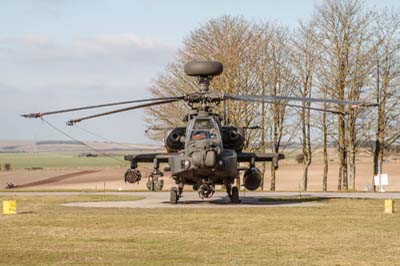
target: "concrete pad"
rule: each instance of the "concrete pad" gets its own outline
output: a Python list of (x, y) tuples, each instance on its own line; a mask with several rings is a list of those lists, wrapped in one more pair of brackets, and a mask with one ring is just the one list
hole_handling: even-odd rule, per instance
[(267, 202), (259, 200), (266, 197), (261, 195), (253, 194), (245, 196), (241, 195), (241, 204), (232, 204), (226, 194), (227, 193), (218, 192), (210, 199), (201, 200), (196, 192), (185, 192), (176, 205), (169, 203), (169, 192), (163, 192), (154, 193), (148, 192), (144, 192), (142, 193), (136, 193), (133, 195), (144, 196), (144, 199), (135, 201), (116, 201), (94, 202), (76, 202), (63, 204), (63, 206), (76, 207), (114, 208), (237, 208), (260, 207), (305, 207), (320, 206), (322, 203), (314, 202), (300, 202), (296, 201), (290, 202)]

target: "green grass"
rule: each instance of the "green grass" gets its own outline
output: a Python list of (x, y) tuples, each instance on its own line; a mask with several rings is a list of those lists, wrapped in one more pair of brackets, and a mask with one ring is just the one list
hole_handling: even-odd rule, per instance
[(96, 167), (110, 167), (125, 166), (129, 165), (129, 162), (123, 161), (123, 155), (115, 157), (121, 161), (118, 161), (108, 157), (78, 157), (77, 154), (67, 153), (2, 153), (0, 156), (0, 163), (3, 167), (5, 163), (10, 163), (13, 169), (19, 169), (36, 167), (47, 168), (63, 168)]
[[(101, 195), (93, 196), (52, 196), (40, 197), (18, 195), (13, 197), (17, 200), (18, 211), (33, 212), (19, 215), (0, 217), (0, 265), (378, 265), (399, 265), (400, 243), (400, 214), (383, 214), (383, 200), (338, 199), (328, 200), (315, 199), (322, 205), (307, 208), (299, 207), (195, 209), (110, 209), (62, 207), (62, 202), (103, 200)], [(119, 196), (110, 196), (108, 200), (119, 198)]]

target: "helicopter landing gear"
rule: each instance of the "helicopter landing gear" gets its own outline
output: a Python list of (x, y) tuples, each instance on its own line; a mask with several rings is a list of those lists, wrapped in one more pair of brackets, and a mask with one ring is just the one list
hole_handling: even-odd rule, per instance
[(156, 168), (149, 176), (147, 181), (146, 186), (149, 191), (161, 191), (163, 187), (164, 183), (164, 182), (165, 181), (158, 178), (164, 175), (159, 171)]
[(178, 197), (181, 198), (182, 197), (183, 187), (184, 189), (184, 184), (183, 183), (179, 183), (178, 186)]
[(178, 183), (178, 188), (176, 187), (172, 187), (170, 191), (170, 204), (177, 204), (178, 200), (182, 197), (183, 187), (184, 189), (184, 184), (182, 183)]
[(239, 191), (238, 187), (234, 186), (236, 187), (232, 187), (231, 198), (231, 202), (234, 203), (240, 203), (241, 201), (239, 197)]
[(231, 201), (231, 203), (240, 203), (241, 201), (239, 197), (239, 190), (237, 186), (232, 187), (232, 184), (230, 182), (226, 181), (225, 183), (224, 181), (225, 188), (226, 186), (226, 191)]
[(176, 187), (172, 187), (170, 191), (170, 204), (177, 204), (179, 198), (178, 193), (178, 191)]

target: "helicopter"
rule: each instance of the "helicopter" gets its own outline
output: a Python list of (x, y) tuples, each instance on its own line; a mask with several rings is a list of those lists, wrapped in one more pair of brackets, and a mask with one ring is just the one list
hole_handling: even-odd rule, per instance
[[(263, 173), (256, 166), (256, 162), (271, 162), (277, 170), (279, 161), (285, 158), (285, 154), (277, 153), (269, 153), (247, 152), (243, 151), (245, 144), (245, 128), (228, 124), (225, 119), (229, 110), (229, 105), (224, 105), (224, 115), (213, 112), (213, 107), (228, 100), (267, 103), (271, 104), (276, 101), (297, 102), (314, 102), (333, 103), (343, 105), (351, 105), (352, 107), (367, 106), (372, 104), (359, 101), (353, 101), (304, 97), (256, 95), (238, 95), (228, 94), (220, 95), (210, 92), (210, 83), (213, 77), (220, 75), (223, 71), (223, 64), (217, 61), (191, 61), (184, 66), (184, 71), (187, 75), (198, 79), (199, 91), (181, 96), (165, 97), (135, 100), (80, 107), (49, 112), (25, 114), (21, 115), (26, 118), (42, 118), (43, 116), (75, 111), (128, 104), (138, 104), (133, 106), (79, 118), (67, 121), (67, 125), (72, 126), (86, 120), (137, 109), (183, 101), (192, 109), (182, 120), (186, 123), (186, 127), (176, 127), (164, 132), (164, 143), (167, 152), (127, 155), (123, 158), (131, 163), (124, 176), (125, 183), (139, 183), (143, 177), (138, 167), (139, 163), (153, 163), (153, 169), (148, 177), (147, 188), (152, 191), (162, 190), (163, 180), (159, 179), (165, 174), (160, 170), (160, 164), (169, 164), (162, 170), (171, 172), (171, 177), (177, 185), (170, 188), (170, 204), (177, 204), (183, 193), (184, 185), (191, 185), (202, 199), (211, 198), (215, 192), (216, 185), (224, 185), (229, 198), (232, 203), (240, 203), (239, 188), (235, 182), (243, 171), (243, 186), (249, 190), (257, 190), (261, 185)], [(322, 109), (309, 106), (307, 107), (288, 103), (289, 106), (333, 113), (340, 113), (339, 111)], [(246, 167), (241, 166), (240, 163), (246, 163)]]

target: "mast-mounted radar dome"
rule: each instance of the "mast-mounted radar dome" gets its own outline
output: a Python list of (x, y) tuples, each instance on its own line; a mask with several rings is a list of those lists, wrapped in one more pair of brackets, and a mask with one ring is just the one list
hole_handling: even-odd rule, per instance
[(184, 66), (184, 69), (185, 73), (189, 76), (195, 76), (204, 77), (215, 76), (220, 75), (223, 71), (223, 66), (220, 62), (216, 61), (191, 61)]

